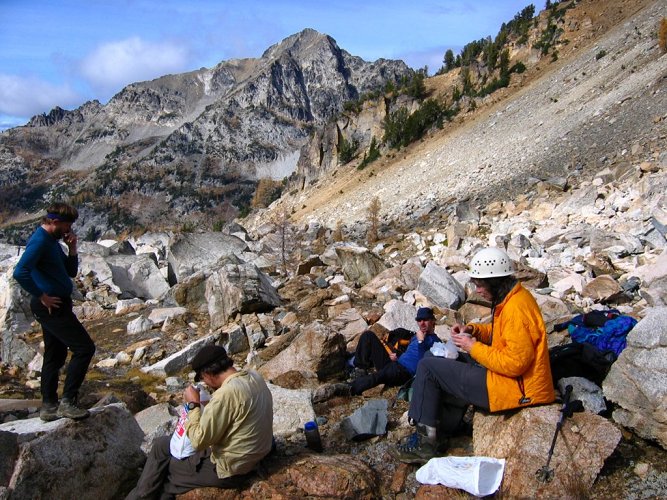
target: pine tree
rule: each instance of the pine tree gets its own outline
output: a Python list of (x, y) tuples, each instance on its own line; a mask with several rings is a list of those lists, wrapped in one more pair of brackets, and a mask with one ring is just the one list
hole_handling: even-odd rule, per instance
[(444, 63), (446, 72), (450, 71), (455, 68), (456, 64), (455, 61), (455, 57), (453, 51), (449, 48), (445, 53), (444, 59), (443, 62)]
[(367, 240), (369, 244), (376, 242), (379, 238), (379, 216), (381, 205), (380, 199), (376, 195), (371, 201), (368, 208), (368, 218), (369, 226), (367, 236)]
[(660, 22), (658, 34), (658, 42), (659, 46), (663, 52), (667, 52), (667, 18), (663, 17)]

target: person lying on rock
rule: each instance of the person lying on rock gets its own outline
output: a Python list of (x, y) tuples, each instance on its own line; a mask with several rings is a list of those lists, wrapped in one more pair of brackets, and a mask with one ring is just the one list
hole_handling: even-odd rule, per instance
[(402, 385), (411, 379), (415, 374), (418, 363), (435, 342), (441, 342), (434, 332), (435, 324), (435, 318), (433, 310), (428, 307), (420, 307), (417, 312), (416, 319), (419, 328), (415, 335), (411, 333), (409, 342), (403, 353), (399, 355), (387, 347), (387, 343), (381, 340), (371, 331), (364, 332), (359, 339), (354, 358), (354, 365), (359, 368), (366, 369), (373, 367), (376, 371), (374, 373), (356, 378), (350, 385), (350, 392), (354, 395), (360, 394), (366, 390), (381, 384), (392, 386)]
[(552, 381), (545, 325), (539, 308), (533, 296), (513, 277), (514, 264), (506, 253), (498, 248), (486, 248), (475, 254), (469, 268), (471, 281), (480, 295), (491, 303), (491, 324), (455, 324), (451, 329), (451, 337), (456, 346), (470, 356), (460, 356), (464, 361), (431, 356), (423, 359), (418, 365), (408, 415), (410, 422), (416, 424), (416, 431), (395, 449), (400, 461), (415, 463), (425, 462), (438, 453), (438, 432), (445, 438), (455, 433), (469, 404), (484, 410), (493, 412), (552, 402), (556, 399)]
[[(47, 422), (62, 418), (82, 419), (89, 416), (89, 411), (77, 405), (78, 394), (96, 349), (93, 341), (74, 313), (71, 295), (73, 291), (72, 278), (76, 276), (78, 269), (77, 237), (71, 227), (78, 217), (78, 211), (73, 207), (64, 203), (54, 203), (49, 207), (39, 226), (29, 239), (24, 252), (14, 270), (13, 277), (31, 295), (30, 308), (35, 318), (42, 326), (44, 345), (43, 362), (41, 372), (41, 385), (42, 405), (39, 418)], [(68, 350), (72, 352), (64, 383), (62, 401), (58, 401), (59, 370), (66, 364)], [(66, 255), (60, 244), (61, 239), (69, 249)]]
[(200, 410), (200, 394), (193, 385), (185, 389), (183, 397), (188, 409), (187, 435), (197, 452), (181, 461), (170, 454), (170, 435), (155, 439), (137, 486), (130, 493), (126, 499), (159, 498), (165, 500), (199, 487), (237, 488), (244, 486), (258, 464), (272, 450), (273, 436), (273, 406), (272, 395), (261, 375), (252, 370), (237, 370), (222, 346), (209, 345), (202, 348), (195, 356), (191, 364), (196, 373), (195, 382), (203, 381), (210, 389), (214, 391), (204, 413)]

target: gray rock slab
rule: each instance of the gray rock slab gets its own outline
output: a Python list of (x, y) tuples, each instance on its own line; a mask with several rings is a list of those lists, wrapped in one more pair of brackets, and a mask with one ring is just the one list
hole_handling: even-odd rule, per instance
[(140, 255), (113, 255), (105, 259), (112, 271), (114, 284), (124, 293), (136, 298), (147, 299), (159, 299), (165, 296), (169, 290), (169, 285), (160, 272), (154, 259), (148, 254), (142, 254)]
[(206, 345), (214, 344), (217, 339), (217, 335), (211, 335), (198, 340), (166, 358), (152, 365), (141, 368), (142, 372), (158, 376), (163, 376), (172, 375), (179, 372), (188, 366), (198, 351)]
[(374, 399), (369, 401), (351, 415), (342, 420), (340, 426), (348, 440), (358, 441), (386, 433), (388, 410), (388, 403), (386, 399)]
[(585, 410), (595, 414), (599, 414), (607, 409), (601, 388), (586, 378), (578, 377), (567, 377), (559, 380), (557, 386), (562, 395), (565, 393), (565, 388), (569, 385), (573, 386), (571, 401), (577, 400), (581, 401)]
[(262, 272), (252, 264), (226, 264), (211, 274), (207, 280), (205, 293), (211, 324), (211, 328), (215, 329), (226, 325), (230, 318), (237, 313), (245, 314), (253, 312), (264, 312), (269, 311), (281, 304), (281, 299), (267, 275)]
[(186, 277), (214, 264), (227, 257), (239, 255), (248, 249), (246, 242), (234, 236), (218, 232), (210, 233), (192, 233), (177, 235), (171, 243), (168, 257), (169, 281), (172, 285), (181, 281)]
[(370, 282), (373, 278), (387, 268), (381, 259), (364, 247), (349, 244), (347, 245), (334, 247), (340, 261), (346, 280), (358, 283), (363, 286)]
[(267, 379), (271, 380), (286, 372), (293, 371), (299, 371), (309, 375), (316, 375), (320, 381), (342, 374), (345, 366), (346, 352), (345, 338), (340, 334), (331, 330), (329, 326), (317, 321), (305, 326), (302, 330), (287, 347), (257, 370)]
[(189, 311), (184, 307), (172, 307), (168, 308), (159, 308), (151, 310), (147, 318), (156, 325), (160, 325), (168, 319), (184, 316)]
[(135, 414), (135, 419), (139, 425), (145, 436), (141, 448), (147, 454), (150, 450), (153, 442), (155, 438), (173, 434), (177, 420), (176, 410), (170, 404), (165, 402), (145, 409)]

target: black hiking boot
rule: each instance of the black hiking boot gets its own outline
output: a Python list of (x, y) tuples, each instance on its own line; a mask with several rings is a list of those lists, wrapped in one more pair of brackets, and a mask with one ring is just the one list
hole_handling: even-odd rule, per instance
[(58, 403), (47, 403), (43, 402), (39, 414), (40, 419), (45, 422), (49, 422), (54, 421), (61, 418), (57, 413), (58, 407)]
[(90, 414), (86, 409), (78, 407), (75, 402), (65, 398), (64, 397), (61, 401), (56, 413), (59, 418), (70, 418), (76, 420), (87, 418)]

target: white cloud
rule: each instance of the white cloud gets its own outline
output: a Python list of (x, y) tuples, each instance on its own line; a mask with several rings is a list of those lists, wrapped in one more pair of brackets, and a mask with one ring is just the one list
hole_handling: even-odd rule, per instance
[(169, 73), (182, 72), (188, 61), (188, 49), (171, 42), (153, 43), (144, 41), (138, 37), (133, 37), (125, 40), (103, 44), (96, 49), (83, 60), (80, 67), (83, 75), (95, 89), (106, 92), (111, 91), (115, 92), (125, 85), (139, 81), (149, 80)]
[(66, 108), (81, 102), (81, 97), (69, 85), (54, 85), (33, 77), (23, 77), (14, 75), (0, 74), (0, 114), (10, 115), (16, 117), (24, 117), (28, 118), (36, 114), (47, 112), (56, 106)]

